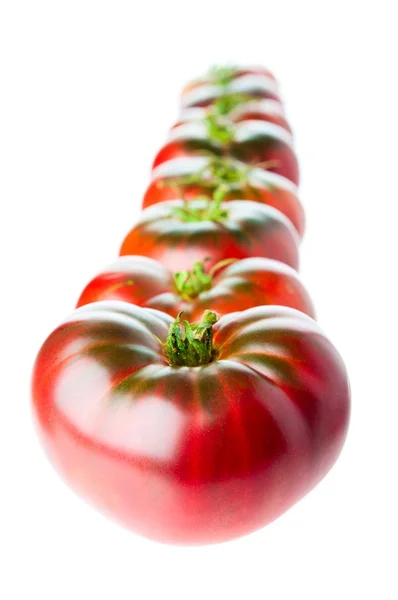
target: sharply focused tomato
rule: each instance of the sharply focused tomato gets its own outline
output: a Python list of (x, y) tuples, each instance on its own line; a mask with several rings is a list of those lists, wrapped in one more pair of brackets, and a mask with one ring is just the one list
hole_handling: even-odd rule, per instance
[(271, 71), (261, 66), (224, 66), (214, 66), (204, 75), (186, 84), (182, 92), (182, 97), (194, 89), (204, 84), (208, 85), (227, 86), (234, 80), (242, 76), (251, 75), (256, 75), (265, 76), (275, 81), (276, 84), (275, 78)]
[(170, 160), (160, 164), (153, 172), (153, 178), (144, 195), (143, 204), (144, 208), (163, 201), (176, 199), (181, 196), (187, 201), (213, 193), (216, 188), (221, 185), (227, 186), (227, 191), (224, 197), (224, 201), (243, 199), (255, 201), (271, 206), (281, 211), (293, 224), (302, 237), (305, 225), (304, 210), (297, 196), (298, 192), (297, 187), (287, 179), (264, 169), (250, 167), (234, 159), (222, 158), (194, 157), (184, 157)]
[(140, 255), (152, 257), (174, 271), (189, 270), (194, 262), (207, 260), (209, 269), (225, 259), (239, 259), (254, 256), (270, 258), (284, 262), (294, 268), (298, 268), (298, 254), (299, 236), (290, 221), (279, 211), (269, 206), (247, 200), (238, 200), (222, 203), (217, 197), (214, 201), (202, 200), (193, 200), (189, 202), (178, 200), (159, 203), (144, 210), (139, 221), (127, 235), (121, 246), (120, 255)]
[(35, 363), (32, 386), (34, 411), (42, 441), (52, 462), (72, 488), (103, 511), (139, 534), (167, 543), (198, 544), (221, 542), (252, 532), (278, 517), (312, 488), (330, 469), (341, 450), (347, 429), (349, 409), (349, 391), (345, 367), (336, 351), (313, 320), (300, 312), (284, 307), (262, 306), (222, 317), (217, 323), (213, 312), (206, 312), (198, 325), (190, 326), (159, 311), (141, 308), (124, 302), (98, 302), (80, 308), (45, 340)]
[(280, 102), (271, 99), (259, 100), (249, 96), (247, 97), (240, 95), (227, 95), (208, 107), (195, 107), (183, 109), (180, 114), (178, 121), (173, 127), (174, 128), (184, 123), (195, 121), (202, 121), (210, 115), (225, 115), (234, 123), (249, 120), (256, 120), (270, 122), (282, 127), (291, 133), (291, 128), (286, 119), (283, 108)]
[(247, 258), (228, 264), (221, 263), (211, 270), (202, 262), (195, 263), (190, 270), (174, 273), (153, 259), (141, 256), (123, 256), (89, 282), (80, 296), (77, 306), (104, 300), (120, 300), (143, 307), (161, 310), (175, 317), (183, 310), (185, 319), (199, 320), (206, 309), (214, 311), (221, 315), (262, 305), (274, 305), (287, 306), (304, 312), (314, 318), (314, 309), (311, 301), (295, 270), (281, 262), (263, 258)]
[(282, 127), (262, 121), (245, 121), (235, 124), (223, 118), (210, 118), (200, 122), (192, 122), (183, 124), (171, 130), (169, 139), (156, 155), (153, 164), (153, 168), (164, 162), (174, 158), (205, 155), (216, 157), (231, 157), (254, 166), (264, 165), (268, 170), (287, 178), (297, 185), (299, 181), (299, 170), (291, 135)]

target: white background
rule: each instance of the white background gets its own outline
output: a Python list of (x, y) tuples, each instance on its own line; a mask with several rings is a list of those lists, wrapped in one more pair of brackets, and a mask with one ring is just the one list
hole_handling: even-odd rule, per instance
[[(1, 3), (0, 25), (1, 213), (1, 312), (0, 329), (2, 417), (0, 421), (1, 465), (1, 543), (3, 552), (0, 596), (5, 600), (38, 598), (42, 600), (133, 599), (305, 599), (397, 598), (397, 422), (398, 418), (397, 235), (397, 25), (393, 1), (306, 1), (182, 2), (12, 0)], [(183, 83), (216, 62), (267, 64), (279, 77), (302, 168), (302, 199), (307, 212), (307, 233), (302, 248), (302, 275), (314, 299), (320, 322), (345, 358), (351, 377), (353, 397), (352, 423), (346, 446), (335, 468), (313, 492), (271, 526), (241, 540), (213, 547), (185, 548), (163, 546), (137, 537), (102, 517), (79, 499), (58, 478), (45, 459), (32, 428), (29, 403), (29, 377), (34, 356), (45, 337), (72, 308), (86, 281), (116, 257), (121, 239), (137, 218), (151, 160), (176, 116), (178, 94)]]

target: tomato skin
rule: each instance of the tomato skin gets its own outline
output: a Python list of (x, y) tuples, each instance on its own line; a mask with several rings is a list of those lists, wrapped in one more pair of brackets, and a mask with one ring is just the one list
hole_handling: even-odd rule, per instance
[(285, 116), (282, 104), (274, 100), (250, 101), (238, 107), (228, 115), (231, 120), (236, 123), (244, 121), (252, 121), (258, 120), (273, 123), (287, 130), (292, 135), (292, 129)]
[[(271, 207), (247, 200), (235, 200), (222, 204), (222, 209), (227, 212), (227, 218), (219, 222), (213, 221), (185, 222), (173, 215), (173, 210), (184, 207), (182, 199), (159, 203), (144, 210), (140, 219), (127, 235), (122, 244), (119, 255), (143, 255), (157, 260), (175, 272), (190, 269), (194, 262), (208, 260), (207, 264), (209, 269), (223, 260), (232, 258), (239, 259), (254, 256), (270, 258), (284, 262), (294, 268), (298, 269), (298, 252), (299, 238), (293, 226), (283, 214)], [(204, 200), (192, 200), (188, 206), (198, 209), (204, 209), (208, 203)]]
[(227, 85), (222, 85), (203, 83), (182, 94), (181, 101), (182, 108), (195, 107), (203, 107), (208, 106), (224, 95), (229, 94), (243, 94), (260, 99), (271, 99), (280, 101), (279, 90), (275, 79), (263, 74), (246, 74), (238, 77), (233, 80)]
[(52, 462), (72, 488), (110, 516), (140, 534), (162, 542), (191, 545), (221, 542), (252, 532), (278, 517), (313, 487), (333, 465), (343, 445), (349, 419), (349, 392), (346, 372), (340, 357), (314, 321), (300, 312), (281, 307), (260, 307), (222, 317), (213, 329), (217, 359), (202, 367), (169, 367), (162, 348), (171, 319), (168, 315), (124, 303), (101, 302), (80, 308), (48, 337), (38, 354), (32, 380), (33, 408), (41, 439)]
[(172, 130), (168, 141), (158, 152), (153, 162), (152, 169), (164, 162), (175, 158), (205, 155), (222, 156), (228, 156), (254, 166), (264, 163), (270, 163), (267, 169), (288, 179), (298, 186), (299, 181), (299, 170), (298, 163), (293, 146), (291, 135), (284, 129), (274, 124), (261, 121), (244, 121), (236, 124), (234, 138), (230, 144), (224, 145), (211, 138), (204, 123), (186, 123)]
[[(283, 107), (280, 102), (270, 99), (260, 100), (248, 101), (230, 111), (227, 116), (234, 123), (250, 120), (256, 120), (269, 122), (279, 126), (285, 129), (292, 134), (291, 128), (284, 114)], [(173, 129), (185, 123), (196, 121), (200, 121), (206, 118), (212, 111), (212, 106), (207, 107), (202, 107), (188, 108), (181, 111), (178, 121), (172, 128)]]
[[(297, 187), (289, 180), (267, 170), (253, 168), (250, 174), (246, 185), (238, 184), (229, 185), (230, 189), (223, 201), (246, 199), (262, 203), (273, 207), (279, 210), (292, 222), (301, 238), (305, 229), (305, 217), (303, 208), (298, 196)], [(145, 193), (143, 200), (143, 208), (168, 200), (176, 199), (176, 187), (169, 183), (179, 177), (193, 175), (210, 163), (211, 159), (204, 157), (185, 157), (173, 159), (160, 164), (153, 172), (151, 181)], [(178, 183), (178, 189), (187, 201), (203, 196), (209, 195), (215, 189), (207, 181), (205, 185), (186, 183)]]
[[(265, 76), (275, 81), (276, 84), (276, 80), (275, 77), (271, 71), (263, 67), (259, 66), (248, 66), (244, 67), (236, 67), (233, 74), (231, 72), (231, 80), (235, 80), (241, 76), (252, 75), (256, 75)], [(182, 97), (194, 89), (199, 87), (203, 85), (214, 85), (215, 81), (214, 82), (215, 77), (210, 74), (207, 74), (194, 80), (185, 85), (182, 91), (181, 95)]]
[(269, 305), (287, 306), (301, 311), (314, 318), (315, 312), (310, 298), (295, 270), (280, 262), (263, 258), (249, 258), (238, 261), (221, 270), (213, 278), (211, 289), (203, 291), (193, 300), (184, 300), (175, 286), (172, 272), (158, 262), (144, 256), (125, 256), (119, 258), (116, 262), (89, 282), (80, 296), (77, 307), (94, 302), (106, 300), (127, 302), (143, 307), (163, 311), (175, 318), (184, 310), (184, 318), (190, 321), (199, 321), (206, 309), (214, 311), (220, 316), (233, 312), (245, 310), (254, 306)]

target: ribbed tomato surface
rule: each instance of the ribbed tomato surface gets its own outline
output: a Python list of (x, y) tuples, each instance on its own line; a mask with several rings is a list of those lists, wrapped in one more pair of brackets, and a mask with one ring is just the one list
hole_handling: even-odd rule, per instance
[(275, 99), (280, 101), (279, 89), (275, 79), (266, 74), (254, 73), (247, 73), (221, 84), (217, 83), (205, 82), (185, 91), (182, 95), (181, 101), (182, 107), (199, 107), (208, 106), (224, 95), (229, 94), (242, 94), (261, 99)]
[(281, 307), (260, 307), (222, 317), (213, 327), (213, 360), (201, 367), (171, 367), (164, 349), (171, 318), (166, 314), (120, 302), (104, 302), (83, 306), (50, 335), (41, 348), (33, 372), (33, 406), (43, 443), (55, 466), (74, 489), (107, 513), (138, 533), (160, 541), (182, 544), (198, 544), (220, 542), (254, 531), (280, 515), (313, 487), (332, 466), (341, 449), (347, 428), (349, 408), (349, 392), (346, 371), (339, 355), (313, 320), (300, 312)]
[(280, 262), (263, 258), (247, 258), (236, 262), (215, 273), (210, 286), (192, 297), (182, 295), (175, 283), (172, 271), (153, 259), (141, 256), (125, 256), (120, 258), (88, 283), (80, 297), (77, 306), (104, 300), (118, 300), (144, 307), (157, 309), (176, 317), (180, 311), (184, 311), (184, 319), (199, 320), (206, 309), (214, 311), (219, 315), (263, 305), (279, 305), (294, 308), (314, 317), (314, 309), (309, 296), (295, 270)]
[(248, 75), (265, 76), (271, 79), (275, 80), (273, 73), (267, 69), (261, 66), (243, 66), (241, 67), (218, 67), (209, 71), (208, 73), (189, 82), (184, 88), (181, 95), (183, 96), (195, 88), (205, 85), (215, 85), (228, 86), (233, 81), (240, 77)]
[[(235, 123), (248, 120), (256, 120), (269, 122), (282, 127), (291, 133), (291, 128), (285, 116), (283, 107), (279, 101), (268, 99), (255, 99), (250, 97), (238, 99), (239, 97), (232, 95), (227, 95), (222, 104), (232, 104), (236, 101), (236, 106), (227, 111), (223, 110), (222, 114), (227, 115), (230, 120)], [(214, 104), (207, 107), (191, 107), (182, 110), (177, 122), (173, 127), (174, 128), (184, 123), (203, 120), (209, 115), (214, 113), (217, 109), (217, 105)]]
[[(173, 200), (182, 195), (188, 201), (203, 196), (208, 196), (221, 184), (228, 184), (228, 189), (223, 201), (247, 199), (269, 205), (281, 211), (293, 224), (301, 237), (304, 233), (305, 223), (304, 211), (298, 196), (297, 187), (287, 179), (264, 169), (256, 168), (250, 168), (238, 161), (227, 159), (214, 159), (203, 157), (187, 157), (172, 159), (161, 164), (153, 171), (152, 180), (145, 193), (143, 200), (143, 208), (168, 200)], [(239, 172), (244, 172), (244, 168), (247, 172), (246, 177), (239, 179)], [(238, 174), (235, 182), (230, 179), (234, 170)], [(224, 166), (224, 178), (220, 174), (219, 163)]]
[(253, 166), (260, 166), (264, 164), (268, 170), (287, 178), (297, 186), (299, 182), (299, 169), (291, 135), (283, 128), (272, 123), (255, 120), (249, 120), (228, 126), (232, 137), (227, 141), (223, 141), (212, 133), (207, 124), (203, 122), (191, 122), (183, 124), (171, 130), (169, 139), (166, 143), (158, 152), (153, 162), (153, 168), (170, 159), (182, 157), (209, 155), (215, 157), (228, 157), (235, 158)]
[[(209, 269), (223, 260), (231, 258), (238, 259), (254, 256), (270, 258), (284, 262), (294, 268), (298, 268), (298, 250), (299, 238), (292, 224), (283, 214), (271, 207), (247, 200), (240, 201), (236, 200), (221, 204), (226, 217), (218, 221), (206, 220), (194, 222), (187, 222), (175, 215), (175, 210), (184, 208), (184, 202), (180, 200), (158, 203), (144, 210), (139, 221), (126, 236), (120, 250), (120, 255), (144, 255), (155, 259), (174, 271), (189, 270), (194, 262), (209, 259), (208, 263)], [(208, 203), (204, 200), (191, 200), (189, 207), (200, 210), (205, 209)]]

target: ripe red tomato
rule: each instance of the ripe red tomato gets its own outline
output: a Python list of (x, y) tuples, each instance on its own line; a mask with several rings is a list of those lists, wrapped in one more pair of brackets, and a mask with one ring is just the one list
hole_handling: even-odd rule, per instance
[(250, 97), (235, 98), (227, 95), (222, 102), (218, 101), (207, 107), (196, 107), (183, 109), (180, 114), (179, 118), (173, 129), (185, 123), (196, 121), (203, 121), (207, 117), (214, 114), (227, 116), (233, 123), (249, 120), (256, 120), (270, 122), (282, 127), (291, 133), (291, 129), (289, 124), (286, 119), (281, 103), (275, 100), (268, 99), (262, 100), (254, 99)]
[(254, 166), (264, 165), (268, 170), (289, 179), (297, 186), (299, 179), (299, 172), (297, 159), (294, 150), (291, 135), (283, 128), (273, 124), (261, 121), (244, 121), (236, 124), (224, 119), (215, 119), (211, 118), (201, 122), (192, 122), (181, 125), (171, 130), (169, 139), (164, 146), (160, 149), (153, 162), (153, 168), (164, 162), (174, 158), (205, 155), (216, 157), (231, 157)]
[(308, 492), (331, 468), (343, 445), (349, 416), (349, 392), (346, 372), (340, 357), (314, 321), (302, 313), (285, 307), (258, 307), (224, 316), (215, 324), (215, 313), (207, 312), (197, 326), (182, 325), (164, 313), (120, 302), (100, 302), (81, 307), (52, 333), (41, 348), (33, 370), (33, 406), (41, 438), (51, 461), (72, 488), (107, 514), (138, 533), (163, 542), (182, 544), (217, 543), (249, 533), (274, 520)]
[(182, 95), (181, 100), (181, 104), (184, 108), (191, 107), (201, 107), (208, 106), (223, 96), (233, 94), (243, 94), (257, 98), (280, 100), (278, 86), (275, 80), (267, 75), (263, 74), (246, 74), (238, 77), (227, 83), (216, 84), (204, 83), (193, 88), (189, 91), (185, 91)]
[(246, 200), (241, 201), (237, 200), (219, 204), (199, 199), (187, 203), (182, 200), (162, 202), (144, 210), (139, 221), (127, 235), (121, 246), (120, 255), (144, 255), (155, 259), (174, 271), (189, 270), (194, 262), (208, 260), (208, 269), (221, 261), (230, 258), (239, 259), (254, 256), (264, 257), (282, 261), (294, 268), (298, 268), (298, 251), (299, 237), (289, 220), (279, 211), (269, 206)]
[(294, 225), (301, 237), (304, 233), (305, 223), (304, 211), (297, 195), (298, 191), (296, 186), (287, 179), (264, 169), (252, 168), (236, 160), (223, 158), (193, 157), (172, 159), (160, 164), (153, 172), (153, 178), (144, 195), (143, 208), (168, 200), (174, 200), (177, 196), (189, 201), (200, 196), (208, 196), (220, 185), (225, 185), (229, 188), (224, 197), (224, 201), (245, 199), (259, 202), (273, 207), (281, 211)]
[(242, 103), (235, 108), (229, 115), (232, 121), (236, 123), (249, 120), (262, 120), (270, 122), (280, 126), (286, 129), (290, 133), (292, 132), (289, 124), (286, 119), (282, 104), (277, 101), (270, 99), (266, 100), (251, 100), (246, 103)]
[(214, 66), (204, 75), (186, 84), (182, 92), (182, 96), (186, 95), (190, 91), (204, 84), (211, 85), (227, 86), (234, 80), (239, 77), (247, 75), (258, 75), (265, 76), (274, 80), (276, 84), (275, 78), (271, 71), (261, 66), (247, 66), (245, 67), (229, 66), (224, 67), (220, 66)]
[(221, 263), (213, 272), (203, 263), (197, 263), (188, 271), (174, 273), (153, 259), (141, 256), (124, 256), (90, 281), (80, 296), (77, 306), (104, 300), (118, 300), (144, 307), (163, 311), (175, 317), (183, 310), (185, 319), (199, 320), (206, 309), (215, 311), (219, 316), (261, 305), (279, 305), (294, 308), (314, 317), (314, 307), (295, 270), (280, 262), (263, 258), (249, 258), (240, 260), (226, 266)]

